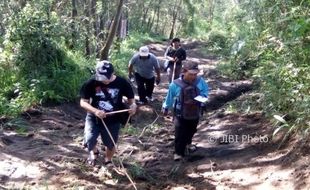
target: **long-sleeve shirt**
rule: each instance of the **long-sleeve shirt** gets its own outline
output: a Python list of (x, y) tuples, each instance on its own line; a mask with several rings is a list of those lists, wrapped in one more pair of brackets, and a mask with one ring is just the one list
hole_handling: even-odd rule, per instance
[[(164, 102), (162, 106), (164, 110), (165, 109), (169, 109), (173, 108), (175, 100), (179, 97), (181, 89), (181, 87), (176, 84), (173, 82), (172, 82), (169, 87), (169, 89), (166, 97)], [(200, 95), (206, 97), (208, 97), (208, 86), (206, 82), (204, 81), (202, 77), (199, 77), (198, 80), (197, 86), (200, 91)]]

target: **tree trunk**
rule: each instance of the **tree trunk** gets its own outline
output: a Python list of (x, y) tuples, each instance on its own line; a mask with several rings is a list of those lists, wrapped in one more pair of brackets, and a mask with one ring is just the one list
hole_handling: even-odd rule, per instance
[(86, 56), (90, 56), (91, 55), (91, 51), (90, 44), (89, 36), (91, 36), (90, 22), (89, 19), (90, 21), (89, 5), (89, 0), (84, 0), (84, 13), (86, 18), (84, 18), (84, 22), (86, 29), (85, 46), (85, 54)]
[(124, 1), (125, 0), (119, 0), (119, 2), (114, 19), (114, 21), (110, 29), (106, 44), (105, 45), (101, 51), (100, 56), (100, 60), (107, 60), (108, 58), (110, 48), (112, 45), (114, 37), (116, 33), (119, 22), (121, 16), (122, 8)]
[(71, 3), (72, 1), (72, 8), (71, 17), (72, 21), (71, 26), (71, 33), (72, 31), (71, 35), (72, 39), (71, 38), (71, 43), (69, 44), (69, 48), (72, 49), (75, 47), (76, 43), (76, 27), (75, 29), (76, 25), (75, 27), (76, 22), (77, 12), (76, 0), (72, 0)]
[(102, 6), (101, 9), (107, 11), (105, 12), (101, 12), (99, 18), (100, 19), (99, 24), (99, 31), (98, 35), (100, 42), (103, 42), (105, 39), (106, 33), (106, 29), (105, 25), (107, 20), (108, 20), (107, 16), (105, 16), (106, 12), (110, 11), (108, 9), (108, 5), (106, 4), (110, 3), (105, 1), (107, 0), (102, 0), (101, 2)]
[(27, 1), (25, 0), (21, 0), (19, 1), (20, 9), (23, 9), (26, 5)]
[(148, 5), (146, 9), (144, 9), (143, 13), (144, 11), (143, 15), (143, 19), (141, 23), (141, 29), (143, 29), (145, 23), (146, 23), (148, 11), (149, 10), (149, 6)]
[(211, 26), (213, 21), (214, 7), (214, 0), (209, 0), (209, 22)]
[(90, 9), (91, 21), (93, 29), (93, 33), (95, 41), (95, 45), (94, 50), (97, 56), (99, 55), (100, 50), (99, 33), (99, 29), (97, 20), (98, 16), (96, 12), (96, 6), (97, 0), (91, 0), (91, 5)]
[(94, 34), (97, 39), (98, 31), (97, 22), (96, 7), (96, 0), (91, 0), (91, 6), (90, 11), (92, 23), (94, 30)]
[(162, 1), (163, 0), (159, 0), (158, 3), (156, 12), (157, 18), (156, 19), (155, 32), (158, 33), (159, 22), (160, 16), (160, 9)]
[(178, 12), (178, 8), (181, 3), (182, 0), (176, 0), (175, 3), (173, 13), (172, 27), (170, 32), (169, 39), (172, 39), (174, 36), (175, 28)]
[(155, 15), (157, 8), (156, 10), (156, 6), (154, 6), (154, 10), (152, 15), (149, 19), (147, 26), (147, 27), (150, 32), (153, 27), (156, 15), (156, 13)]

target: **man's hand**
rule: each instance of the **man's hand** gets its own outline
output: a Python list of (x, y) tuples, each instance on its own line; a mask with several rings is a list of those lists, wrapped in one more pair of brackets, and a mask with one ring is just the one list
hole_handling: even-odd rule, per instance
[(167, 56), (167, 59), (170, 61), (174, 61), (174, 58), (169, 56)]
[(162, 111), (163, 116), (167, 116), (168, 114), (168, 109), (167, 108), (163, 108)]
[(95, 113), (95, 116), (101, 119), (105, 118), (106, 116), (106, 112), (105, 112), (101, 110), (97, 110)]
[(161, 80), (160, 77), (156, 77), (155, 82), (156, 85), (160, 85), (159, 84)]
[(130, 116), (134, 115), (136, 112), (137, 106), (134, 102), (133, 104), (131, 104), (129, 108), (130, 108), (129, 113)]
[(132, 73), (129, 73), (128, 77), (131, 82), (134, 82), (134, 77)]

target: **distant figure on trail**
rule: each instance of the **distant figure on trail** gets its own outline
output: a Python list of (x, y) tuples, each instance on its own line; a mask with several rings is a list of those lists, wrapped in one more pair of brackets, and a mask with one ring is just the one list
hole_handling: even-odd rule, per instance
[[(160, 82), (160, 66), (158, 60), (154, 54), (150, 53), (148, 48), (147, 46), (143, 46), (139, 49), (139, 53), (137, 53), (133, 56), (129, 62), (128, 68), (129, 76), (130, 79), (134, 77), (136, 81), (138, 90), (139, 99), (138, 104), (146, 104), (150, 101), (154, 101), (152, 96), (154, 88), (154, 83), (156, 82), (157, 86)], [(156, 76), (155, 78), (154, 71), (156, 72)]]
[(181, 76), (170, 84), (168, 92), (162, 107), (162, 112), (165, 117), (168, 113), (168, 109), (173, 109), (174, 118), (173, 118), (175, 129), (175, 149), (174, 160), (178, 161), (184, 157), (187, 153), (195, 151), (197, 147), (192, 144), (192, 139), (197, 130), (197, 126), (201, 115), (201, 109), (203, 104), (207, 100), (208, 92), (208, 86), (206, 82), (202, 78), (197, 76), (199, 72), (198, 65), (197, 63), (187, 62), (183, 65)]
[[(101, 135), (102, 141), (105, 146), (105, 164), (110, 165), (112, 164), (111, 160), (115, 152), (115, 146), (110, 137), (108, 130), (111, 134), (116, 144), (117, 142), (121, 124), (119, 112), (111, 115), (108, 113), (123, 109), (124, 105), (122, 101), (123, 96), (127, 97), (129, 108), (129, 114), (132, 115), (136, 112), (136, 107), (133, 90), (129, 82), (125, 79), (115, 75), (113, 65), (108, 61), (103, 61), (97, 62), (95, 76), (84, 83), (80, 91), (80, 106), (87, 111), (84, 133), (84, 143), (89, 152), (89, 156), (87, 160), (90, 165), (95, 165), (96, 160), (99, 153), (96, 147), (98, 135)], [(106, 129), (107, 126), (108, 132)]]
[(178, 38), (173, 38), (170, 45), (166, 50), (166, 51), (164, 55), (167, 60), (165, 64), (165, 70), (167, 71), (168, 75), (169, 83), (175, 79), (179, 78), (179, 76), (181, 72), (182, 65), (182, 61), (186, 59), (186, 52), (183, 48), (180, 43), (180, 39)]

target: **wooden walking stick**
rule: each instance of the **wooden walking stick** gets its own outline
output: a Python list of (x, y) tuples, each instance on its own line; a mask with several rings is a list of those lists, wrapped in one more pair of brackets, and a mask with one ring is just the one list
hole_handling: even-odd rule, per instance
[(174, 81), (175, 72), (176, 66), (176, 61), (174, 61), (173, 70), (172, 77), (170, 82)]
[[(137, 188), (134, 182), (130, 176), (127, 172), (126, 169), (123, 164), (119, 154), (118, 151), (114, 151), (116, 152), (116, 155), (124, 172), (126, 176), (129, 180), (130, 182), (133, 186), (135, 190), (137, 190)], [(112, 135), (106, 124), (102, 118), (101, 119), (102, 123), (104, 126), (113, 144), (116, 150), (117, 147)], [(130, 110), (131, 109), (127, 109), (125, 110), (121, 110), (113, 112), (109, 112), (110, 114), (117, 113), (126, 112)], [(127, 118), (127, 123), (125, 125), (126, 127), (129, 121), (131, 116), (129, 114), (128, 120)]]
[(109, 115), (119, 113), (127, 112), (131, 109), (125, 109), (123, 110), (114, 111), (110, 112), (106, 112), (106, 115)]

